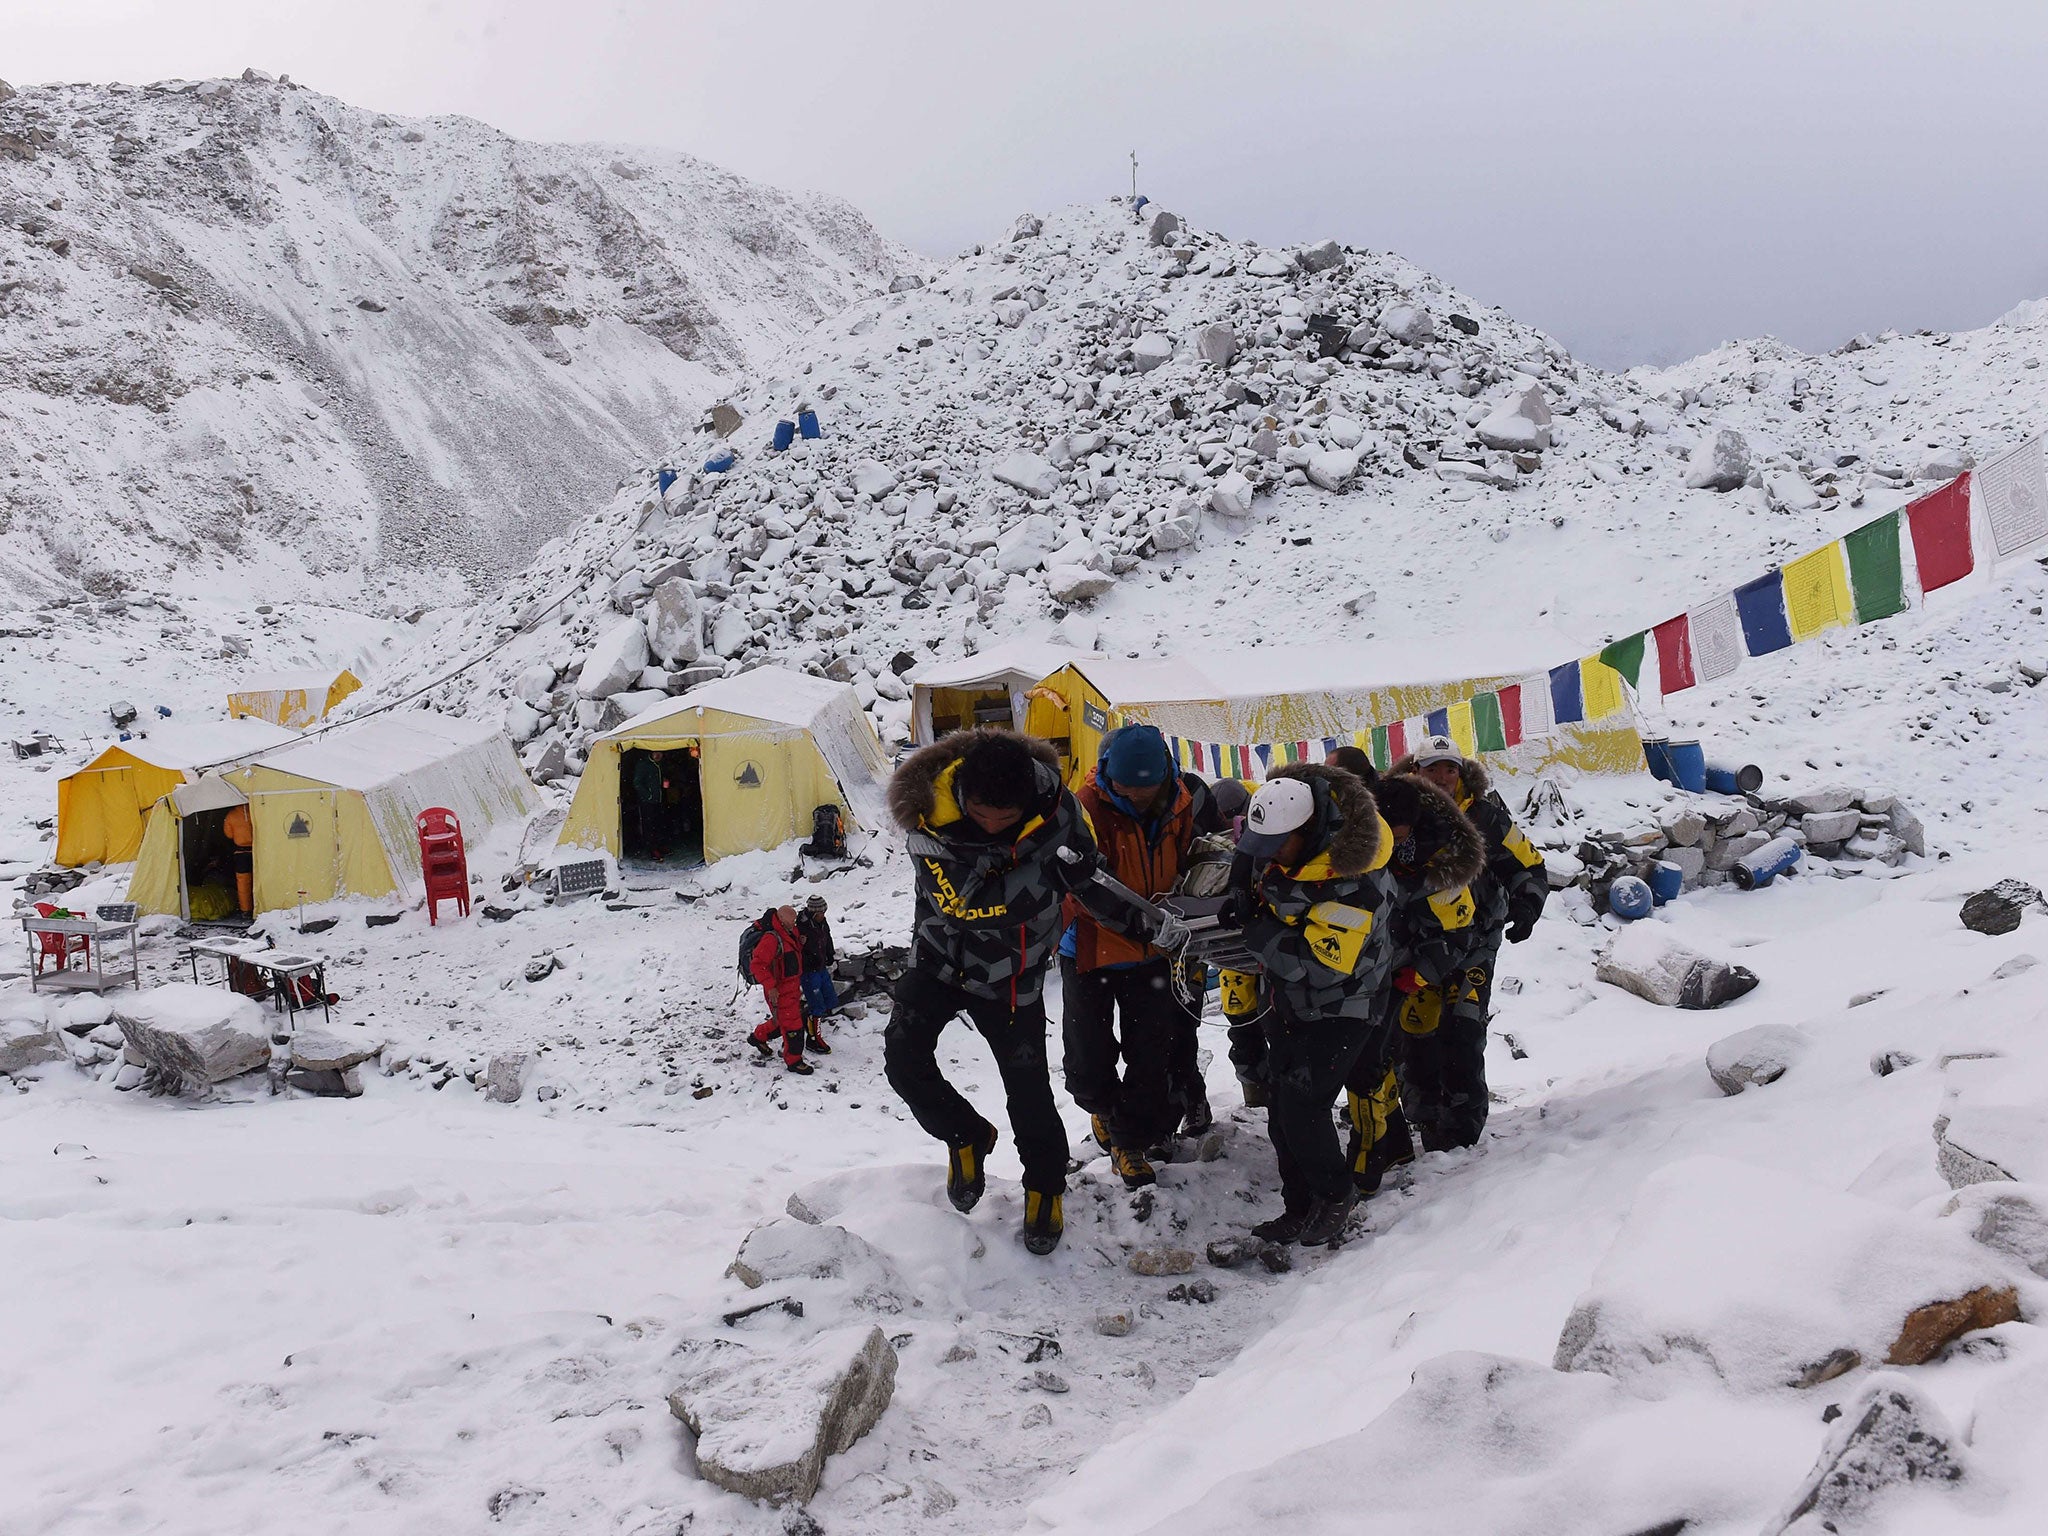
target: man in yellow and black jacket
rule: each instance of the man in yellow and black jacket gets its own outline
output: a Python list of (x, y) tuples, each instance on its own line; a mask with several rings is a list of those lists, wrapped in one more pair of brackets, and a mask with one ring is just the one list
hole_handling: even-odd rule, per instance
[(1394, 845), (1388, 868), (1396, 890), (1392, 913), (1391, 985), (1385, 997), (1385, 1027), (1355, 1065), (1346, 1083), (1352, 1128), (1350, 1168), (1362, 1194), (1375, 1192), (1388, 1167), (1413, 1159), (1410, 1120), (1428, 1151), (1475, 1142), (1488, 1109), (1484, 1078), (1485, 1019), (1479, 990), (1469, 975), (1484, 942), (1482, 909), (1472, 890), (1486, 870), (1485, 841), (1452, 799), (1420, 776), (1388, 773), (1375, 787)]
[(1269, 1131), (1281, 1175), (1284, 1212), (1252, 1230), (1269, 1241), (1323, 1245), (1338, 1240), (1356, 1199), (1332, 1116), (1336, 1096), (1379, 1023), (1389, 950), (1385, 919), (1391, 893), (1385, 870), (1392, 841), (1372, 794), (1357, 776), (1340, 768), (1302, 764), (1280, 768), (1252, 797), (1237, 844), (1251, 881), (1240, 901), (1243, 940), (1261, 968), (1255, 982), (1244, 972), (1225, 972), (1225, 998), (1252, 992), (1266, 1047), (1258, 1072), (1267, 1094)]
[(1144, 919), (1122, 910), (1092, 877), (1101, 862), (1086, 814), (1060, 781), (1057, 758), (1047, 744), (1003, 729), (984, 728), (951, 734), (903, 761), (889, 784), (889, 811), (905, 833), (915, 876), (915, 918), (909, 968), (898, 983), (885, 1039), (885, 1075), (923, 1128), (948, 1146), (948, 1195), (958, 1210), (971, 1210), (985, 1190), (985, 1161), (998, 1133), (943, 1076), (936, 1061), (937, 1040), (955, 1017), (964, 1012), (989, 1044), (1003, 1080), (1012, 1130), (1024, 1168), (1026, 1248), (1048, 1254), (1060, 1241), (1069, 1144), (1049, 1079), (1043, 982), (1062, 930), (1062, 906), (1072, 894), (1099, 920), (1122, 931), (1143, 931)]

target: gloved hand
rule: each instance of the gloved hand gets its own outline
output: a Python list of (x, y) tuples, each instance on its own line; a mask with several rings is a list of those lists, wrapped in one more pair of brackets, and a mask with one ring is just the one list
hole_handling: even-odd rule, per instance
[(1256, 909), (1256, 901), (1250, 890), (1239, 887), (1230, 890), (1217, 914), (1219, 926), (1232, 929), (1242, 929), (1248, 924)]
[(1426, 983), (1420, 973), (1411, 966), (1401, 968), (1394, 974), (1393, 985), (1397, 991), (1411, 995), (1422, 990)]
[(1526, 941), (1532, 935), (1536, 919), (1532, 917), (1516, 917), (1506, 927), (1505, 936), (1510, 943), (1520, 943)]
[(1175, 951), (1185, 946), (1190, 936), (1190, 931), (1186, 923), (1175, 913), (1162, 909), (1159, 920), (1150, 940), (1153, 946), (1163, 951)]

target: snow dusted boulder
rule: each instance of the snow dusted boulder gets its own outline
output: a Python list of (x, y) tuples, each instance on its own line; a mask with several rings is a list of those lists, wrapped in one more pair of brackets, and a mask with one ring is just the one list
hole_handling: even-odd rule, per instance
[(1302, 247), (1296, 254), (1296, 260), (1302, 269), (1311, 273), (1326, 271), (1342, 265), (1345, 259), (1343, 248), (1333, 238), (1316, 244)]
[(200, 1092), (217, 1083), (267, 1065), (270, 1053), (269, 1032), (262, 1010), (249, 998), (220, 988), (173, 982), (120, 999), (113, 1013), (132, 1059), (144, 1065), (148, 1086), (156, 1093)]
[(1084, 565), (1062, 563), (1047, 565), (1046, 576), (1048, 591), (1055, 601), (1065, 604), (1091, 600), (1104, 594), (1115, 586), (1115, 577)]
[[(1998, 1263), (1953, 1224), (1917, 1219), (1879, 1204), (1733, 1159), (1702, 1157), (1675, 1162), (1650, 1175), (1561, 1333), (1554, 1363), (1560, 1371), (1599, 1371), (1625, 1382), (1688, 1373), (1714, 1379), (1741, 1393), (1816, 1385), (1867, 1362), (1883, 1361), (1908, 1344), (1908, 1321), (1929, 1306), (1952, 1306), (1982, 1290), (2008, 1290)], [(1662, 1388), (1647, 1379), (1636, 1390), (1653, 1394)]]
[(642, 611), (642, 621), (646, 630), (650, 655), (664, 667), (683, 667), (700, 660), (703, 647), (703, 618), (700, 604), (690, 583), (680, 578), (669, 578), (653, 589)]
[(996, 565), (1000, 571), (1012, 575), (1025, 573), (1038, 568), (1057, 545), (1061, 536), (1059, 525), (1043, 514), (1034, 513), (1024, 518), (1003, 532), (996, 545)]
[(1013, 223), (1007, 236), (1008, 242), (1017, 243), (1038, 236), (1044, 227), (1039, 216), (1027, 212), (1019, 215)]
[(1819, 494), (1800, 472), (1794, 469), (1768, 471), (1764, 477), (1765, 491), (1771, 505), (1779, 510), (1794, 511), (1808, 511), (1817, 508), (1821, 502)]
[(311, 1071), (347, 1072), (374, 1058), (382, 1048), (380, 1040), (359, 1038), (344, 1040), (324, 1030), (308, 1028), (295, 1033), (292, 1043), (292, 1058), (294, 1066)]
[(1422, 347), (1434, 341), (1436, 334), (1432, 318), (1426, 309), (1414, 304), (1403, 303), (1392, 306), (1380, 316), (1380, 327), (1393, 339), (1409, 346)]
[(995, 466), (991, 476), (999, 483), (1008, 486), (1033, 499), (1044, 499), (1051, 496), (1061, 483), (1059, 473), (1047, 459), (1028, 451), (1018, 450), (1009, 454)]
[(1748, 443), (1742, 433), (1731, 428), (1723, 428), (1693, 449), (1686, 478), (1687, 487), (1723, 491), (1739, 489), (1747, 480), (1751, 465)]
[(638, 618), (630, 618), (614, 625), (598, 638), (588, 653), (579, 674), (576, 690), (580, 697), (593, 700), (603, 699), (634, 686), (649, 660), (646, 632)]
[(1758, 986), (1758, 978), (1746, 968), (1708, 957), (1680, 943), (1663, 923), (1643, 922), (1625, 928), (1596, 967), (1597, 979), (1621, 987), (1659, 1006), (1709, 1010), (1744, 995)]
[(1944, 1098), (1934, 1124), (1938, 1171), (1952, 1188), (1995, 1181), (2048, 1182), (2048, 1046), (2029, 1040), (2020, 1050), (1990, 1056), (1951, 1058), (1943, 1065)]
[(1211, 488), (1209, 495), (1209, 509), (1218, 516), (1239, 519), (1250, 516), (1255, 491), (1247, 477), (1234, 469), (1220, 477)]
[(697, 1436), (696, 1457), (702, 1476), (719, 1487), (772, 1504), (807, 1503), (816, 1492), (827, 1456), (845, 1452), (877, 1424), (892, 1398), (897, 1365), (895, 1350), (878, 1327), (847, 1327), (823, 1332), (791, 1351), (757, 1350), (721, 1339), (684, 1348), (685, 1375), (669, 1399), (672, 1412)]
[(1006, 327), (1014, 329), (1022, 325), (1023, 321), (1029, 317), (1031, 310), (1029, 303), (1024, 299), (1012, 297), (995, 301), (993, 307), (996, 320)]
[(0, 1002), (0, 1073), (12, 1074), (49, 1063), (68, 1062), (71, 1058), (62, 1030), (55, 1021), (52, 1011), (42, 998), (30, 995), (9, 997)]
[(1182, 228), (1182, 221), (1178, 216), (1168, 211), (1162, 209), (1153, 211), (1148, 221), (1146, 235), (1148, 245), (1158, 247), (1167, 245)]
[(1149, 372), (1170, 361), (1173, 355), (1173, 343), (1170, 337), (1160, 332), (1147, 332), (1138, 337), (1133, 346), (1133, 365), (1139, 373)]
[(1218, 369), (1227, 370), (1237, 354), (1238, 340), (1235, 330), (1227, 323), (1217, 322), (1206, 326), (1196, 333), (1194, 344), (1197, 355), (1205, 362)]
[(1340, 491), (1358, 471), (1359, 455), (1352, 449), (1334, 448), (1312, 454), (1304, 468), (1311, 483), (1327, 491)]
[(925, 287), (925, 278), (914, 274), (899, 274), (891, 280), (887, 291), (893, 295), (917, 290)]
[(514, 682), (512, 690), (513, 696), (526, 704), (538, 708), (546, 702), (554, 687), (555, 669), (551, 663), (540, 662), (523, 670)]
[(1706, 1063), (1711, 1076), (1724, 1095), (1738, 1095), (1751, 1086), (1761, 1086), (1777, 1081), (1812, 1048), (1812, 1036), (1797, 1027), (1767, 1024), (1740, 1031), (1713, 1044), (1707, 1052)]
[(1515, 453), (1535, 453), (1548, 449), (1552, 443), (1552, 416), (1540, 386), (1532, 383), (1511, 396), (1478, 424), (1476, 434), (1482, 444), (1491, 449)]
[(1330, 442), (1335, 448), (1348, 450), (1357, 449), (1364, 440), (1365, 430), (1362, 424), (1353, 418), (1334, 415), (1327, 418), (1324, 424), (1324, 431)]
[(1294, 270), (1292, 264), (1286, 259), (1274, 253), (1263, 252), (1248, 263), (1245, 270), (1251, 277), (1274, 278), (1287, 276)]
[(2036, 1275), (2048, 1279), (2048, 1186), (2015, 1184), (2006, 1182), (1979, 1182), (1958, 1191), (1942, 1210), (1944, 1218), (1960, 1218), (1969, 1228), (1972, 1239), (2023, 1264)]
[(904, 1282), (887, 1255), (844, 1227), (827, 1223), (809, 1223), (793, 1217), (780, 1217), (751, 1230), (727, 1272), (751, 1290), (770, 1283), (803, 1279), (844, 1281), (857, 1303), (892, 1313), (911, 1303)]
[(1164, 518), (1151, 527), (1150, 536), (1154, 549), (1161, 552), (1172, 552), (1192, 547), (1198, 541), (1199, 531), (1196, 519), (1188, 514)]
[(1951, 480), (1976, 466), (1974, 456), (1965, 448), (1941, 448), (1933, 451), (1918, 467), (1915, 478), (1921, 480)]
[(720, 608), (710, 627), (711, 650), (718, 656), (728, 659), (736, 658), (745, 648), (753, 633), (753, 626), (745, 610), (735, 604), (728, 604)]
[(854, 464), (850, 477), (855, 493), (878, 501), (896, 487), (899, 477), (887, 466), (873, 459), (864, 459)]
[(1763, 1536), (1817, 1536), (1821, 1533), (1869, 1529), (1873, 1513), (1893, 1499), (1910, 1498), (1929, 1530), (1942, 1527), (1925, 1503), (1926, 1495), (1954, 1489), (1968, 1478), (1968, 1465), (1961, 1440), (1942, 1413), (1904, 1374), (1886, 1373), (1873, 1378), (1834, 1425), (1812, 1470), (1782, 1511), (1764, 1527)]
[(491, 1103), (516, 1103), (521, 1097), (533, 1067), (533, 1056), (528, 1051), (494, 1053), (488, 1060), (485, 1076), (485, 1096)]

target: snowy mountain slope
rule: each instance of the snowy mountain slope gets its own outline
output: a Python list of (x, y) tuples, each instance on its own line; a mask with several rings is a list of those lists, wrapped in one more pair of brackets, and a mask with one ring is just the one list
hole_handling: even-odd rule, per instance
[(239, 81), (29, 88), (0, 101), (0, 487), (7, 540), (0, 581), (23, 593), (115, 586), (155, 563), (213, 558), (322, 573), (377, 563), (453, 566), (471, 575), (512, 567), (687, 423), (728, 379), (854, 298), (881, 288), (906, 258), (843, 202), (760, 187), (680, 154), (614, 147), (523, 144), (470, 119), (397, 120), (264, 78)]

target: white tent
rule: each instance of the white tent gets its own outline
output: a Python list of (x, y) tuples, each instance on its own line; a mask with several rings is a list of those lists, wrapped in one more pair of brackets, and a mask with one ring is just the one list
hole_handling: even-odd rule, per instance
[[(973, 723), (1002, 723), (1022, 731), (1027, 719), (1025, 698), (1030, 689), (1083, 653), (1062, 645), (1018, 639), (997, 645), (968, 657), (927, 663), (912, 670), (907, 678), (912, 690), (914, 740), (922, 746), (948, 731)], [(1000, 713), (1007, 703), (1007, 719)]]

